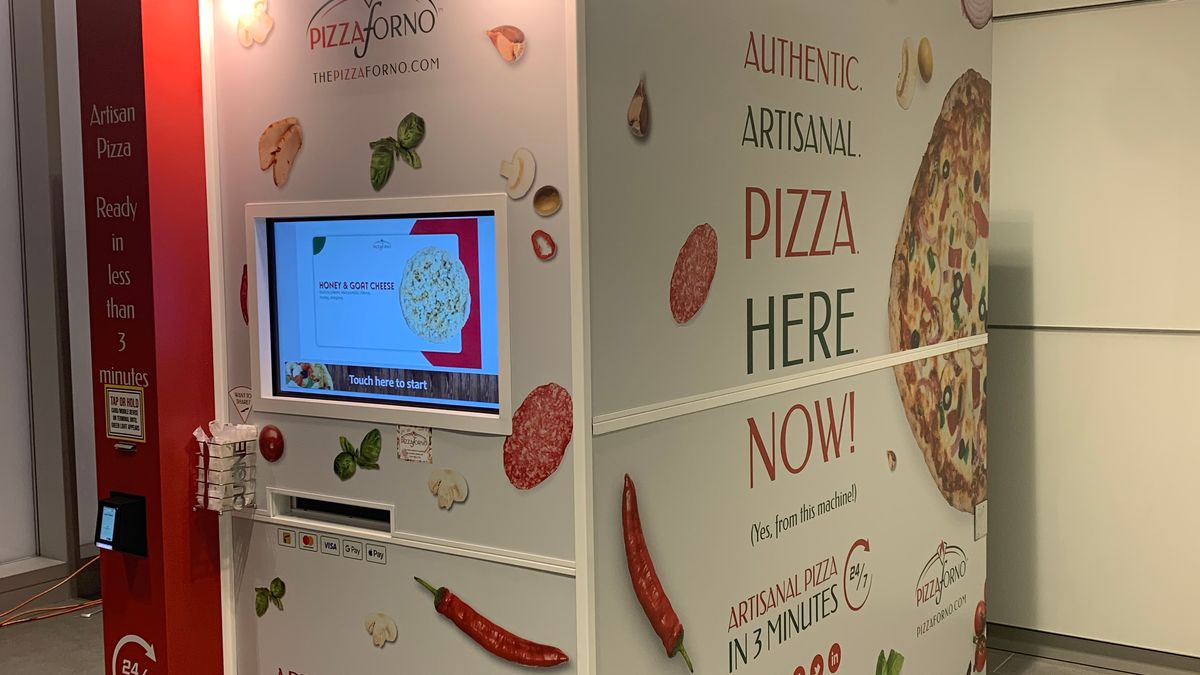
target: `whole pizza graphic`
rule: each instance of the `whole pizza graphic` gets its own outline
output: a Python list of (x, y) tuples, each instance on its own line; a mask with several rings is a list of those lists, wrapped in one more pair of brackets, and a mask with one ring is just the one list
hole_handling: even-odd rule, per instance
[[(916, 176), (897, 242), (891, 273), (889, 304), (889, 329), (892, 350), (902, 351), (985, 333), (987, 320), (991, 85), (980, 73), (969, 69), (954, 83), (947, 94)], [(950, 506), (968, 512), (987, 498), (986, 351), (980, 347), (899, 365), (894, 371), (906, 415), (933, 479)]]

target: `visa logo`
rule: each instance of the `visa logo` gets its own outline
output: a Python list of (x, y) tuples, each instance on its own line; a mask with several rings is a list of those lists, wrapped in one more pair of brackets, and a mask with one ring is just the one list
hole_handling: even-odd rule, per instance
[(341, 542), (337, 537), (321, 536), (320, 541), (321, 552), (325, 554), (336, 555), (340, 555), (341, 546)]

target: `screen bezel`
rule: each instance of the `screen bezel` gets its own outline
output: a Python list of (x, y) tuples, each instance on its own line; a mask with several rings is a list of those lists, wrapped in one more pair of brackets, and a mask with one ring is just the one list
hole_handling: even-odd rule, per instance
[[(253, 409), (257, 411), (382, 423), (414, 425), (500, 435), (511, 434), (510, 366), (506, 194), (441, 197), (248, 204), (246, 210), (248, 256), (247, 265), (247, 308), (250, 320), (250, 353), (253, 377)], [(383, 401), (367, 398), (280, 393), (278, 386), (278, 340), (275, 322), (271, 223), (306, 220), (348, 220), (387, 217), (440, 217), (481, 214), (494, 215), (496, 270), (499, 405), (496, 411), (473, 408), (403, 401)]]

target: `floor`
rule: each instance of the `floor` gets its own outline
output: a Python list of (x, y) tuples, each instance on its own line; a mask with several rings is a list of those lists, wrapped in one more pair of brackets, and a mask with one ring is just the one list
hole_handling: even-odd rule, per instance
[(1060, 675), (1111, 674), (1123, 672), (1087, 666), (995, 650), (989, 650), (988, 659), (988, 673), (999, 675)]
[[(105, 668), (102, 662), (102, 613), (86, 619), (78, 613), (40, 622), (16, 626), (0, 630), (0, 673), (28, 673), (40, 675), (105, 675)], [(1112, 674), (1118, 672), (994, 650), (989, 650), (989, 673), (1001, 675), (1061, 675)]]
[(38, 622), (18, 625), (0, 630), (0, 673), (40, 675), (106, 675), (103, 660), (102, 613), (86, 618), (77, 613)]

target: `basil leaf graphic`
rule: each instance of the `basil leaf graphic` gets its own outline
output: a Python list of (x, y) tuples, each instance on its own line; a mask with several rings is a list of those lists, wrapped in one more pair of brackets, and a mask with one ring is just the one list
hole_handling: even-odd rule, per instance
[(378, 462), (381, 455), (381, 434), (379, 429), (373, 429), (364, 436), (359, 454), (360, 462), (373, 463)]
[(273, 603), (278, 610), (283, 611), (284, 608), (282, 602), (279, 598), (271, 596), (270, 602)]
[(346, 452), (342, 452), (336, 456), (333, 466), (334, 472), (343, 482), (353, 477), (356, 471), (356, 459), (353, 454)]
[(391, 139), (383, 139), (371, 144), (372, 152), (370, 164), (370, 181), (374, 191), (379, 191), (388, 181), (392, 173), (395, 163), (395, 142)]
[(258, 617), (264, 616), (268, 609), (270, 596), (268, 588), (255, 588), (255, 612)]
[(398, 143), (394, 138), (386, 137), (369, 143), (369, 147), (373, 151), (381, 147), (385, 147), (394, 150), (400, 145)]
[(272, 597), (283, 599), (286, 592), (286, 585), (280, 578), (276, 577), (271, 581), (269, 589)]
[(326, 237), (324, 236), (313, 237), (312, 244), (313, 254), (314, 256), (318, 254), (322, 251), (326, 244)]
[(398, 125), (396, 139), (401, 147), (411, 150), (421, 143), (426, 133), (425, 120), (413, 112), (409, 112)]
[(398, 148), (397, 153), (401, 159), (411, 167), (415, 169), (419, 169), (422, 168), (422, 163), (420, 158), (416, 151), (414, 150), (403, 148)]

